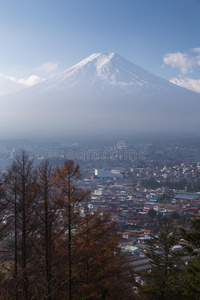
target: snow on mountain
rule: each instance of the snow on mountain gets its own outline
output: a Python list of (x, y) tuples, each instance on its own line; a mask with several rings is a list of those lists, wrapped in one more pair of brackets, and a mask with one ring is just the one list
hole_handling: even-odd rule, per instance
[(125, 135), (131, 135), (135, 133), (199, 133), (200, 123), (199, 117), (200, 105), (200, 95), (175, 85), (145, 70), (114, 53), (99, 53), (94, 54), (72, 67), (50, 79), (11, 95), (0, 97), (0, 138), (14, 137), (47, 136), (51, 137), (64, 136), (117, 136), (121, 138)]
[(90, 87), (98, 86), (102, 89), (112, 87), (118, 87), (124, 91), (133, 92), (145, 87), (160, 89), (168, 89), (172, 88), (172, 84), (167, 81), (160, 78), (148, 72), (136, 65), (130, 62), (119, 55), (114, 53), (97, 53), (90, 56), (74, 66), (48, 80), (44, 85), (46, 89), (57, 88), (70, 88), (79, 86), (86, 87)]

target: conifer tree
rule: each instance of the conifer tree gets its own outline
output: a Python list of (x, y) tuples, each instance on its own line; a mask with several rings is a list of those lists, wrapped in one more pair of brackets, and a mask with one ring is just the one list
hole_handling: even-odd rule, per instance
[(179, 290), (180, 286), (177, 280), (179, 275), (181, 271), (178, 266), (182, 256), (184, 255), (184, 250), (177, 251), (173, 251), (173, 247), (180, 242), (180, 233), (178, 229), (175, 225), (172, 219), (168, 218), (163, 218), (160, 223), (160, 229), (156, 235), (151, 235), (152, 239), (150, 240), (146, 255), (149, 259), (152, 269), (145, 274), (150, 280), (141, 290), (147, 295), (147, 299), (171, 299), (179, 294)]
[(183, 299), (199, 299), (200, 297), (200, 221), (197, 217), (196, 219), (192, 220), (192, 226), (190, 231), (186, 233), (186, 230), (182, 229), (181, 228), (182, 236), (183, 240), (184, 240), (182, 244), (186, 251), (186, 252), (190, 257), (190, 261), (189, 265), (184, 268), (182, 273), (179, 279), (182, 289), (182, 294)]

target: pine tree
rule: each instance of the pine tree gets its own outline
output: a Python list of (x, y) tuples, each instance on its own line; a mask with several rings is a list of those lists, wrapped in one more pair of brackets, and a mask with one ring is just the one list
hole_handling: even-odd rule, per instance
[(185, 241), (187, 242), (183, 244), (183, 245), (190, 255), (197, 256), (199, 256), (200, 252), (200, 220), (196, 218), (197, 219), (192, 220), (192, 227), (190, 231), (191, 232), (187, 232), (183, 229), (181, 229), (182, 236)]
[(199, 299), (200, 297), (200, 242), (200, 220), (197, 218), (192, 221), (192, 225), (191, 229), (188, 233), (187, 231), (183, 229), (181, 230), (182, 234), (182, 238), (184, 239), (183, 245), (187, 253), (190, 257), (190, 264), (184, 268), (182, 273), (180, 277), (180, 281), (182, 289), (183, 299)]
[(180, 234), (172, 219), (168, 218), (163, 218), (160, 223), (160, 229), (156, 235), (151, 235), (152, 239), (150, 240), (146, 255), (149, 259), (152, 269), (145, 274), (150, 280), (141, 290), (148, 295), (147, 299), (171, 299), (177, 296), (179, 292), (179, 282), (177, 282), (178, 275), (180, 271), (179, 267), (177, 266), (181, 259), (184, 254), (184, 250), (177, 251), (173, 251), (173, 247), (180, 242)]

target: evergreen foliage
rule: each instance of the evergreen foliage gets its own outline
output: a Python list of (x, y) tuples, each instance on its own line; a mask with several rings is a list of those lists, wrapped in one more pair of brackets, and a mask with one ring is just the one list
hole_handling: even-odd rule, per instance
[(152, 176), (150, 179), (142, 181), (142, 185), (146, 188), (158, 188), (166, 186), (170, 188), (171, 189), (184, 190), (187, 185), (187, 181), (186, 179), (182, 179), (182, 180), (175, 182), (167, 181), (162, 181), (160, 182), (155, 179)]
[(146, 295), (146, 299), (170, 299), (178, 297), (180, 291), (179, 283), (177, 279), (181, 271), (178, 265), (185, 251), (174, 251), (173, 247), (180, 242), (180, 236), (179, 232), (172, 219), (168, 218), (163, 218), (160, 223), (160, 229), (156, 235), (151, 235), (152, 239), (150, 240), (146, 255), (150, 259), (150, 263), (152, 267), (152, 269), (144, 274), (147, 278), (147, 284), (142, 287), (141, 291)]

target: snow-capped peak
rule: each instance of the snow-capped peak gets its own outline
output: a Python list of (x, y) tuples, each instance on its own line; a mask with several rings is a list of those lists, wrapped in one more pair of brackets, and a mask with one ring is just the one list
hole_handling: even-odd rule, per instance
[(91, 55), (87, 58), (83, 60), (71, 68), (70, 69), (77, 67), (77, 68), (82, 67), (90, 62), (92, 62), (92, 61), (97, 63), (97, 67), (98, 67), (105, 64), (106, 63), (113, 57), (114, 57), (115, 53), (114, 52), (112, 53), (95, 53)]
[(91, 55), (87, 58), (78, 63), (72, 67), (57, 75), (46, 82), (44, 90), (54, 88), (58, 89), (62, 88), (63, 89), (73, 87), (77, 88), (81, 86), (82, 87), (88, 88), (97, 86), (102, 89), (112, 87), (110, 88), (116, 87), (129, 92), (139, 90), (144, 87), (146, 88), (167, 89), (172, 86), (170, 83), (156, 76), (134, 64), (124, 58), (116, 53), (112, 52), (113, 53), (95, 53)]
[(74, 135), (85, 136), (83, 135), (103, 136), (106, 134), (111, 137), (119, 135), (123, 136), (135, 132), (162, 132), (172, 133), (196, 132), (200, 125), (199, 116), (200, 107), (199, 94), (193, 93), (166, 81), (146, 71), (115, 53), (95, 53), (69, 69), (57, 75), (46, 81), (17, 93), (1, 97), (0, 110), (1, 115), (0, 122), (0, 127), (7, 130), (8, 134), (15, 136), (23, 136), (24, 134), (28, 137), (32, 134), (38, 136), (38, 132), (44, 136)]

